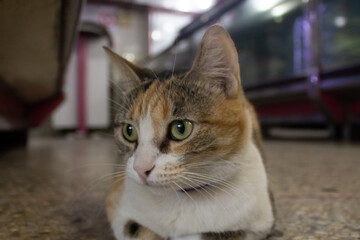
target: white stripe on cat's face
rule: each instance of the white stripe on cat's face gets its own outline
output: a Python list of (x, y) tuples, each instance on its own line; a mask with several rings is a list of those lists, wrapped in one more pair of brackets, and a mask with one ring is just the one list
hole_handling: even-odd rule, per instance
[(155, 164), (158, 153), (158, 149), (154, 146), (153, 142), (154, 136), (153, 122), (150, 115), (150, 110), (149, 108), (146, 114), (140, 121), (139, 124), (139, 134), (138, 145), (136, 150), (129, 160), (131, 166), (130, 167), (133, 171), (131, 175), (135, 177), (138, 182), (143, 182), (147, 180), (147, 179), (144, 173), (152, 169)]
[[(154, 129), (154, 124), (150, 112), (150, 107), (145, 116), (140, 120), (139, 125), (139, 134), (138, 145), (133, 155), (129, 158), (128, 163), (127, 170), (130, 176), (139, 183), (146, 183), (153, 184), (158, 182), (157, 176), (157, 172), (161, 171), (163, 166), (171, 164), (175, 164), (179, 161), (179, 157), (176, 157), (169, 154), (164, 154), (160, 153), (158, 147), (154, 143), (155, 134)], [(145, 173), (150, 170), (150, 175)]]
[(146, 117), (141, 118), (139, 125), (140, 135), (139, 142), (145, 144), (145, 143), (147, 144), (152, 142), (155, 136), (154, 133), (153, 123), (150, 112), (151, 111), (150, 107), (149, 107), (145, 116)]

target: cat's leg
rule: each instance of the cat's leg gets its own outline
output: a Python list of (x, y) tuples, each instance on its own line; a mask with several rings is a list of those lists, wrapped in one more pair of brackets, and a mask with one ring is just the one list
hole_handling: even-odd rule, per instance
[(259, 233), (247, 232), (244, 238), (244, 240), (262, 240), (266, 239), (266, 238), (268, 234), (266, 233)]
[(200, 240), (264, 240), (267, 236), (267, 234), (265, 233), (258, 233), (239, 231), (228, 231), (230, 232), (212, 233), (205, 233), (201, 236)]
[(196, 235), (191, 235), (183, 237), (178, 237), (172, 238), (169, 240), (201, 240), (203, 239), (201, 234), (194, 234)]
[(128, 240), (129, 238), (124, 232), (125, 227), (126, 219), (121, 218), (123, 217), (118, 216), (118, 217), (114, 219), (111, 223), (111, 225), (114, 235), (116, 239), (117, 240)]
[(216, 232), (203, 233), (202, 236), (201, 240), (244, 240), (245, 238), (245, 234), (247, 234), (243, 231), (229, 231), (225, 232), (220, 232), (216, 233)]
[(124, 177), (118, 177), (113, 183), (110, 191), (107, 197), (106, 202), (106, 208), (107, 216), (113, 230), (116, 239), (119, 240), (163, 240), (161, 237), (149, 229), (133, 221), (128, 217), (123, 215), (121, 197), (123, 193), (124, 185)]
[(111, 225), (114, 232), (115, 238), (118, 240), (165, 240), (162, 238), (154, 232), (147, 228), (131, 220), (119, 217), (115, 219), (114, 220)]

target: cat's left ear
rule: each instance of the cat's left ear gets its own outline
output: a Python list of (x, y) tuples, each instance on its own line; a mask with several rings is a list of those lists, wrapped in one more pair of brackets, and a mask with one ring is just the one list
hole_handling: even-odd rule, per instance
[(117, 54), (108, 48), (104, 46), (103, 48), (109, 57), (111, 62), (115, 68), (119, 73), (121, 76), (120, 82), (120, 86), (119, 86), (122, 90), (126, 92), (134, 88), (140, 84), (143, 80), (147, 78), (151, 78), (154, 74), (151, 70), (145, 68), (141, 68), (128, 61)]
[(238, 55), (234, 43), (226, 30), (220, 25), (216, 24), (208, 28), (201, 41), (200, 46), (197, 51), (195, 59), (191, 69), (189, 73), (195, 73), (196, 77), (200, 75), (196, 80), (205, 81), (205, 86), (211, 88), (222, 88), (228, 98), (235, 98), (242, 93), (240, 75), (240, 69), (238, 61)]

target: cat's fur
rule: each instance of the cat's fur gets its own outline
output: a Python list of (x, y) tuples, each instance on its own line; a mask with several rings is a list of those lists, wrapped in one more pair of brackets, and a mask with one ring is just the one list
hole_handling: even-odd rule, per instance
[[(237, 52), (229, 35), (220, 25), (213, 25), (207, 31), (202, 40), (191, 70), (185, 74), (176, 75), (161, 79), (149, 70), (140, 68), (128, 62), (106, 48), (106, 50), (115, 66), (121, 73), (125, 94), (115, 121), (115, 138), (124, 159), (126, 175), (115, 180), (106, 201), (107, 215), (117, 239), (139, 239), (143, 240), (166, 239), (208, 240), (223, 239), (240, 239), (253, 240), (262, 239), (269, 234), (274, 223), (274, 218), (268, 190), (268, 185), (260, 147), (260, 131), (256, 116), (252, 107), (245, 97), (241, 85)], [(190, 136), (181, 142), (169, 139), (169, 124), (176, 119), (187, 119), (193, 122), (193, 130)], [(135, 143), (126, 142), (122, 134), (122, 127), (124, 123), (131, 123), (137, 130), (139, 138)], [(181, 188), (188, 189), (193, 187), (197, 188), (184, 192)], [(149, 175), (140, 177), (142, 171)]]

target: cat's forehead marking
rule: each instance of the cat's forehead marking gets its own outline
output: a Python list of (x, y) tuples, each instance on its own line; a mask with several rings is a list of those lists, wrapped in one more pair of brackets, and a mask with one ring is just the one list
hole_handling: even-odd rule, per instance
[(156, 90), (156, 84), (153, 82), (147, 90), (143, 92), (139, 93), (139, 94), (131, 111), (130, 112), (130, 118), (135, 119), (140, 119), (140, 118), (145, 116), (148, 108), (149, 106), (150, 99), (151, 99), (153, 95)]
[[(135, 101), (133, 106), (129, 113), (130, 114), (130, 118), (139, 121), (139, 129), (140, 141), (144, 142), (145, 141), (150, 142), (148, 141), (156, 142), (162, 140), (166, 136), (169, 114), (169, 109), (171, 104), (169, 99), (165, 93), (164, 95), (164, 88), (166, 84), (154, 81), (148, 89), (143, 92), (139, 93), (138, 97)], [(143, 134), (145, 138), (142, 137)]]

